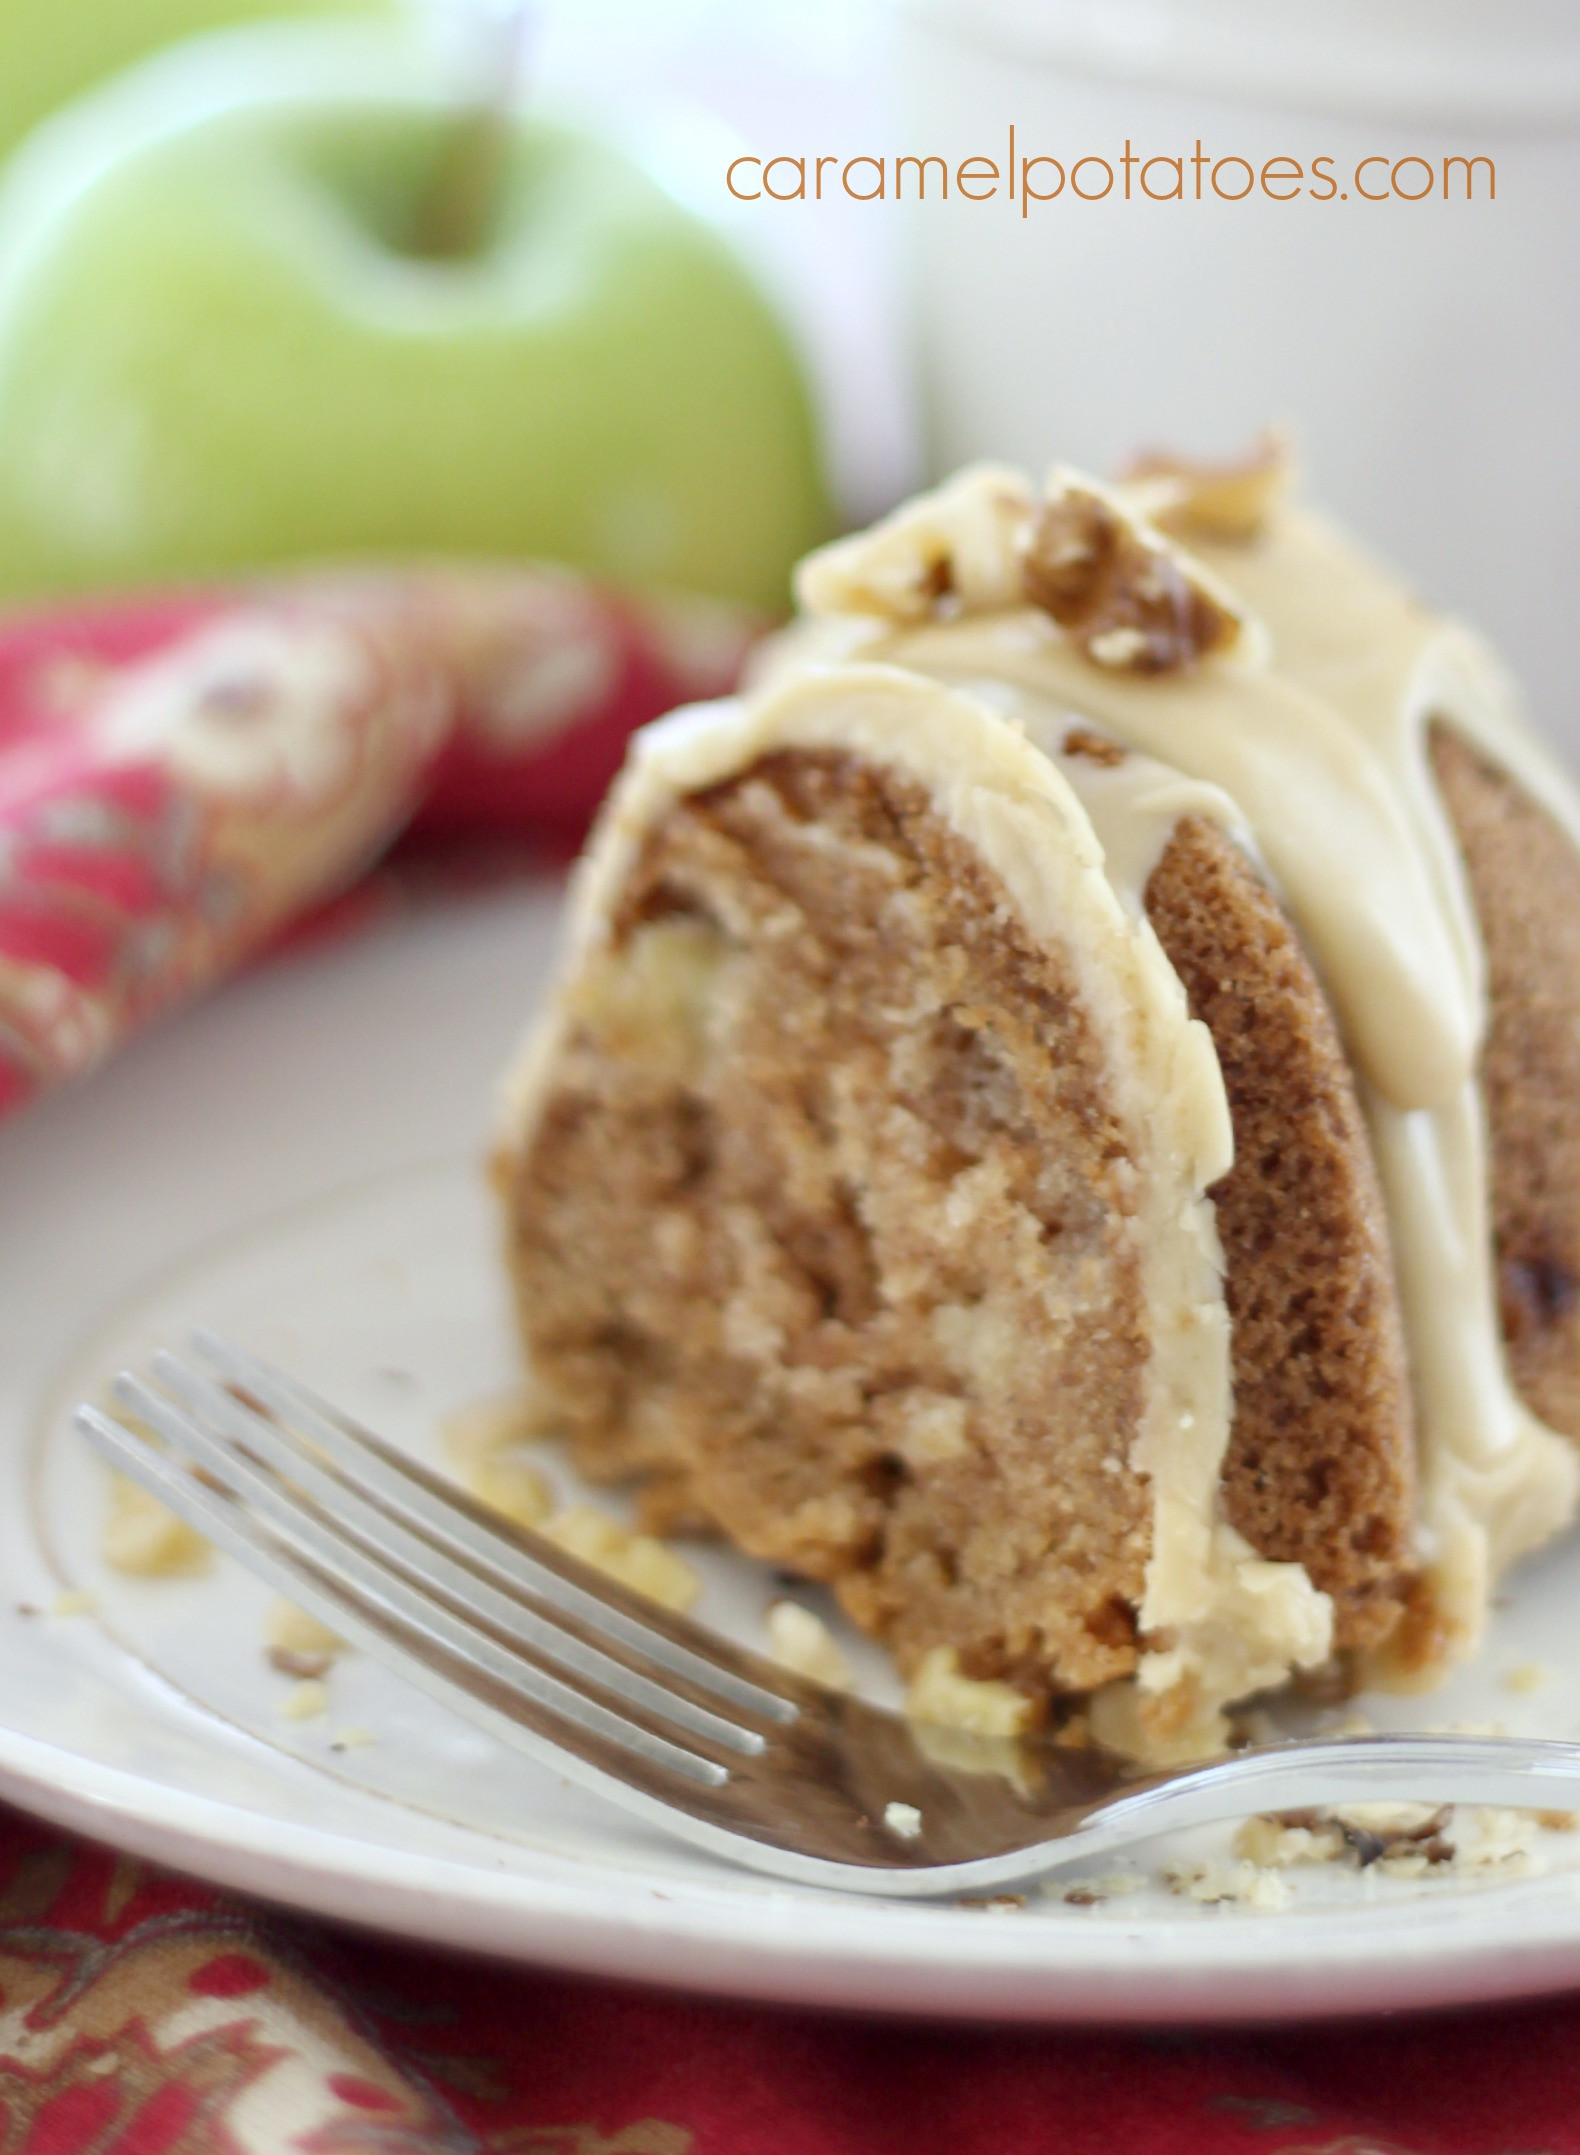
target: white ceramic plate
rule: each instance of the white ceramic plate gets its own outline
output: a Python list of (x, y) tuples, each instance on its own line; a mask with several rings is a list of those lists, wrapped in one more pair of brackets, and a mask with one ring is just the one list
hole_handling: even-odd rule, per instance
[[(1144, 1851), (1138, 1888), (1084, 1907), (1037, 1894), (1016, 1910), (876, 1904), (772, 1885), (665, 1842), (495, 1745), (359, 1656), (332, 1671), (328, 1714), (294, 1722), (260, 1645), (264, 1591), (225, 1563), (191, 1581), (117, 1579), (97, 1560), (106, 1487), (65, 1418), (122, 1361), (202, 1320), (247, 1340), (398, 1440), (435, 1457), (442, 1415), (512, 1383), (512, 1350), (479, 1163), (494, 1078), (543, 979), (552, 946), (554, 894), (524, 889), (426, 908), (354, 941), (273, 963), (144, 1041), (89, 1084), (0, 1132), (0, 1795), (127, 1849), (306, 1910), (526, 1961), (759, 1998), (956, 2016), (1135, 2022), (1293, 2017), (1520, 1995), (1580, 1982), (1580, 1834), (1544, 1833), (1521, 1873), (1403, 1880), (1327, 1865), (1289, 1873), (1286, 1906), (1205, 1905), (1167, 1890), (1165, 1865), (1227, 1860), (1227, 1833)], [(1379, 1726), (1477, 1721), (1580, 1734), (1580, 1550), (1570, 1546), (1529, 1567), (1513, 1585), (1481, 1663), (1432, 1699), (1364, 1701)], [(703, 1551), (704, 1615), (757, 1645), (773, 1582), (744, 1559)], [(91, 1610), (56, 1613), (65, 1590), (93, 1595)], [(880, 1658), (858, 1652), (865, 1678), (882, 1690)]]

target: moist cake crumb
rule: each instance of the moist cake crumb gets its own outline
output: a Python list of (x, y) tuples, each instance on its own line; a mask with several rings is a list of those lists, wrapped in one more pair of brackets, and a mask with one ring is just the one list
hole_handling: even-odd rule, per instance
[(643, 1478), (753, 1554), (827, 1584), (913, 1675), (933, 1648), (952, 1648), (962, 1679), (1000, 1683), (995, 1725), (1022, 1727), (1047, 1689), (1082, 1690), (1134, 1667), (1150, 1503), (1144, 1475), (1107, 1469), (1140, 1413), (1145, 1352), (1131, 1167), (1094, 1034), (1063, 958), (1023, 934), (999, 886), (911, 780), (837, 752), (776, 753), (720, 787), (683, 800), (651, 835), (626, 885), (606, 958), (577, 978), (569, 1036), (531, 1143), (513, 1165), (514, 1266), (533, 1367), (591, 1479)]

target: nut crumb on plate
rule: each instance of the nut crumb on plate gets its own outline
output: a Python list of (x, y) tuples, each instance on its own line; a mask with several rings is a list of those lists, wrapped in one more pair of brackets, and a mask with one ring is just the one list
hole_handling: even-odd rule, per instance
[(285, 1597), (276, 1597), (265, 1617), (264, 1642), (270, 1665), (280, 1673), (304, 1679), (317, 1679), (326, 1674), (336, 1656), (346, 1650), (346, 1642), (335, 1632)]
[(1148, 1882), (1141, 1874), (1122, 1872), (1077, 1881), (1068, 1887), (1055, 1878), (1045, 1881), (1042, 1889), (1045, 1895), (1064, 1904), (1079, 1907), (1099, 1906), (1111, 1899), (1124, 1897), (1142, 1890)]
[(1287, 1904), (1290, 1890), (1280, 1877), (1254, 1863), (1242, 1860), (1231, 1864), (1191, 1862), (1166, 1867), (1163, 1876), (1171, 1894), (1209, 1906), (1235, 1904), (1262, 1913), (1276, 1912)]

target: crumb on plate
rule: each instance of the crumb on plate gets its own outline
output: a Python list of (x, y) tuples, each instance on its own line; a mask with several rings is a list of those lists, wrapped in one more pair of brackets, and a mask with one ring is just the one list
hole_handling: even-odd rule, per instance
[(841, 1648), (821, 1618), (798, 1602), (780, 1599), (768, 1608), (765, 1618), (772, 1660), (791, 1672), (838, 1691), (848, 1691), (853, 1685), (853, 1673)]
[(1162, 1875), (1171, 1894), (1208, 1906), (1239, 1905), (1263, 1914), (1280, 1910), (1288, 1903), (1289, 1889), (1280, 1876), (1251, 1862), (1243, 1860), (1232, 1863), (1188, 1862), (1167, 1867)]
[(480, 1458), (464, 1471), (463, 1482), (472, 1495), (515, 1525), (539, 1530), (555, 1511), (555, 1494), (543, 1474), (529, 1462), (507, 1455)]
[(270, 1665), (279, 1672), (306, 1680), (324, 1676), (337, 1656), (346, 1650), (346, 1642), (333, 1630), (285, 1597), (276, 1597), (265, 1617), (264, 1642)]
[(907, 1841), (913, 1841), (919, 1837), (922, 1830), (922, 1815), (918, 1807), (894, 1800), (885, 1807), (884, 1824), (895, 1837)]
[(296, 1683), (282, 1701), (278, 1710), (284, 1718), (295, 1721), (304, 1721), (318, 1718), (327, 1712), (329, 1701), (329, 1689), (322, 1680), (308, 1679)]
[(904, 1712), (914, 1721), (933, 1723), (985, 1737), (1014, 1737), (1025, 1733), (1035, 1714), (1035, 1704), (1028, 1696), (1006, 1683), (972, 1679), (960, 1673), (956, 1652), (952, 1647), (941, 1646), (930, 1649), (923, 1657), (908, 1688)]
[(661, 1540), (635, 1531), (588, 1505), (569, 1507), (545, 1521), (541, 1531), (563, 1549), (636, 1592), (678, 1612), (689, 1608), (701, 1592), (701, 1581), (696, 1571)]
[(1120, 1872), (1100, 1876), (1094, 1879), (1083, 1879), (1067, 1885), (1056, 1878), (1045, 1881), (1042, 1890), (1048, 1897), (1067, 1905), (1079, 1907), (1099, 1906), (1111, 1899), (1123, 1897), (1142, 1890), (1148, 1881), (1138, 1873)]
[(211, 1559), (212, 1549), (199, 1532), (138, 1483), (121, 1473), (110, 1473), (110, 1508), (100, 1541), (101, 1559), (111, 1568), (128, 1575), (150, 1577), (192, 1576), (206, 1569)]
[(1515, 1665), (1505, 1672), (1503, 1682), (1506, 1689), (1519, 1695), (1530, 1695), (1543, 1688), (1550, 1682), (1554, 1673), (1550, 1666), (1536, 1661)]

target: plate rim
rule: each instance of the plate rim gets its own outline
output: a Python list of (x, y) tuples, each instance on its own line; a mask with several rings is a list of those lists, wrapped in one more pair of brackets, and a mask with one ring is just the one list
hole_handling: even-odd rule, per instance
[[(1083, 1918), (1077, 1953), (1051, 1952), (1054, 1921), (936, 1902), (904, 1903), (768, 1885), (747, 1897), (727, 1885), (583, 1860), (498, 1837), (498, 1869), (286, 1820), (220, 1798), (178, 1789), (13, 1730), (0, 1730), (0, 1796), (36, 1816), (213, 1886), (359, 1929), (521, 1964), (742, 2001), (959, 2021), (1093, 2026), (1274, 2025), (1537, 1997), (1580, 1985), (1580, 1871), (1454, 1889), (1439, 1899), (1262, 1913), (1230, 1907), (1167, 1923), (1151, 1916)], [(1266, 1979), (1300, 1968), (1295, 1990), (1268, 1998)], [(366, 1790), (365, 1800), (398, 1815), (401, 1803)], [(1510, 1897), (1523, 1901), (1519, 1935), (1510, 1935)], [(531, 1869), (513, 1868), (504, 1851), (527, 1855)], [(1389, 1951), (1378, 1955), (1378, 1925), (1386, 1923)], [(959, 1990), (963, 1978), (983, 1985), (975, 1997)]]
[[(1580, 1869), (1475, 1886), (1463, 1881), (1404, 1898), (1262, 1912), (1231, 1906), (1166, 1916), (1123, 1909), (997, 1915), (931, 1903), (899, 1903), (687, 1872), (645, 1871), (621, 1852), (585, 1855), (473, 1829), (455, 1852), (400, 1845), (398, 1799), (356, 1788), (382, 1829), (357, 1838), (358, 1812), (330, 1828), (283, 1816), (266, 1799), (195, 1791), (49, 1735), (0, 1726), (0, 1796), (32, 1814), (222, 1888), (426, 1945), (725, 1998), (972, 2022), (1123, 2026), (1284, 2023), (1526, 1997), (1580, 1986)], [(142, 1047), (136, 1102), (192, 1069), (216, 1038), (254, 1044), (263, 1016), (277, 1030), (304, 995), (320, 1020), (370, 961), (397, 968), (405, 1000), (391, 1003), (381, 974), (378, 1023), (395, 1024), (446, 968), (460, 979), (469, 1012), (507, 951), (513, 1010), (525, 1003), (534, 934), (554, 933), (536, 883), (526, 904), (500, 909), (485, 966), (474, 967), (477, 909), (456, 906), (442, 930), (419, 908), (375, 931), (260, 970)], [(292, 1197), (237, 1209), (233, 1190), (199, 1232), (99, 1298), (16, 1396), (29, 1433), (66, 1367), (111, 1310), (141, 1299), (237, 1233), (451, 1161), (450, 1142), (411, 1150), (404, 1120), (384, 1150)], [(121, 1071), (112, 1071), (44, 1117), (44, 1167), (54, 1172), (86, 1112), (106, 1125), (89, 1145), (114, 1144)], [(18, 1655), (39, 1651), (32, 1626), (13, 1633)], [(244, 1729), (271, 1760), (294, 1757)], [(281, 1135), (266, 1119), (264, 1150)], [(211, 1710), (182, 1693), (188, 1711)]]

